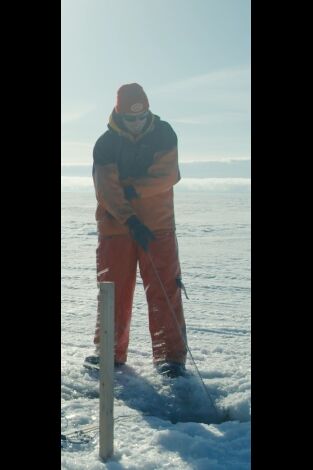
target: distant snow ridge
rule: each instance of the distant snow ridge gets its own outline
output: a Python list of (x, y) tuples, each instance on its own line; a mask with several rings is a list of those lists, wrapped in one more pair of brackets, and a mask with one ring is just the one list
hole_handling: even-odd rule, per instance
[(250, 178), (182, 178), (178, 185), (175, 186), (175, 190), (180, 191), (184, 190), (195, 191), (208, 191), (206, 190), (217, 192), (245, 192), (250, 191), (251, 187), (251, 182)]
[[(251, 182), (250, 178), (229, 178), (182, 178), (178, 184), (174, 186), (175, 191), (182, 191), (186, 190), (191, 191), (203, 191), (226, 192), (248, 192), (251, 188)], [(94, 191), (92, 178), (83, 176), (61, 176), (61, 187), (62, 191), (67, 192), (85, 191), (90, 192)]]

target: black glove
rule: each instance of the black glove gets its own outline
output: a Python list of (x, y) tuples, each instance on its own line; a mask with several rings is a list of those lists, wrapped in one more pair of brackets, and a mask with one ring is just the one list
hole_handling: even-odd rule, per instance
[(153, 240), (155, 240), (155, 238), (154, 234), (150, 231), (148, 227), (141, 223), (137, 216), (133, 215), (126, 222), (126, 223), (130, 230), (130, 232), (135, 241), (142, 247), (145, 252), (146, 250), (147, 252), (149, 243)]
[(124, 195), (127, 200), (130, 200), (135, 198), (139, 198), (139, 196), (136, 191), (134, 187), (130, 185), (123, 188), (124, 192)]

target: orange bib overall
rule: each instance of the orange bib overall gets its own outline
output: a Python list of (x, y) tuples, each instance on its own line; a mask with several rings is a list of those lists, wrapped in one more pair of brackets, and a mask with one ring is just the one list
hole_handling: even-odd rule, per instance
[[(148, 305), (149, 327), (152, 342), (153, 362), (168, 361), (185, 363), (186, 357), (186, 332), (180, 288), (177, 281), (180, 277), (180, 269), (175, 232), (154, 232), (157, 239), (149, 244), (149, 251), (158, 274), (159, 280), (153, 268), (150, 258), (129, 235), (111, 236), (113, 237), (100, 236), (97, 251), (97, 282), (106, 281), (115, 282), (115, 361), (123, 363), (127, 361), (127, 356), (133, 300), (136, 281), (137, 264), (139, 265), (140, 273), (142, 279)], [(100, 340), (99, 307), (98, 302), (98, 316), (94, 340), (95, 346), (99, 345)], [(170, 308), (160, 283), (160, 279), (164, 287), (172, 308)]]

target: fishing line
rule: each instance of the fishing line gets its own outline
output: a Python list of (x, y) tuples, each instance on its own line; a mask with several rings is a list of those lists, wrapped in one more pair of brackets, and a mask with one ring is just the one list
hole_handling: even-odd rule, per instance
[(190, 349), (185, 338), (184, 338), (182, 334), (173, 308), (167, 294), (161, 279), (158, 273), (150, 252), (148, 250), (147, 254), (150, 260), (153, 269), (167, 302), (169, 308), (176, 323), (178, 329), (194, 366), (206, 395), (208, 397), (211, 404), (218, 418), (219, 414), (211, 396), (205, 385), (202, 377), (194, 359)]

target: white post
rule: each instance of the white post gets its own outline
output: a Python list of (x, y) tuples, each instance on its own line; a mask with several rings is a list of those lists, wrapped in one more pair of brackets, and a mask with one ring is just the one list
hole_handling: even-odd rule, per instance
[(113, 391), (114, 381), (114, 283), (110, 282), (99, 282), (100, 298), (100, 381), (99, 388), (100, 402), (99, 406), (100, 410), (99, 423), (99, 455), (102, 460), (106, 461), (109, 457), (113, 455), (113, 411), (114, 395)]

